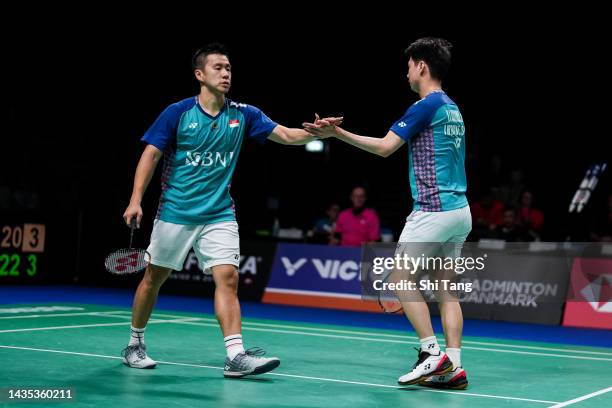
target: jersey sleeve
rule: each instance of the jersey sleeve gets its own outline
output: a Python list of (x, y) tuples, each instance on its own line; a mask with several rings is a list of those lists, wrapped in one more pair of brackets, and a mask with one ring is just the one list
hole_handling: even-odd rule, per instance
[(390, 129), (402, 139), (407, 142), (412, 137), (425, 129), (429, 126), (438, 106), (426, 100), (421, 100), (412, 105), (399, 120), (394, 123)]
[(181, 115), (190, 108), (189, 104), (193, 105), (195, 103), (188, 101), (182, 101), (168, 106), (159, 116), (147, 131), (141, 139), (143, 141), (156, 147), (161, 151), (165, 151), (166, 149), (176, 137), (176, 133)]
[(246, 121), (246, 136), (249, 138), (253, 138), (263, 143), (277, 125), (277, 123), (273, 121), (264, 113), (259, 109), (251, 105), (246, 105), (243, 111)]

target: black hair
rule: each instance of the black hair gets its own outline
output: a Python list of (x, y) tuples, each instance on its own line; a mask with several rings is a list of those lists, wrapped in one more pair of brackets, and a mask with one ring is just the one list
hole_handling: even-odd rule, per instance
[(440, 38), (426, 37), (415, 41), (405, 50), (405, 54), (415, 62), (424, 61), (428, 66), (432, 78), (442, 81), (449, 71), (451, 62), (451, 54), (452, 44), (448, 41)]
[(222, 44), (218, 43), (210, 43), (199, 49), (193, 54), (192, 59), (192, 70), (200, 69), (204, 69), (205, 61), (207, 56), (213, 54), (219, 54), (223, 55), (228, 56), (228, 52), (226, 46)]

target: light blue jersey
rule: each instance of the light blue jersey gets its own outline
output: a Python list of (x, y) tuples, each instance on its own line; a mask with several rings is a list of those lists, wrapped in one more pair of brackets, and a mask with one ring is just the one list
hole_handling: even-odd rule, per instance
[(462, 116), (456, 104), (442, 91), (434, 91), (411, 106), (401, 118), (389, 129), (409, 144), (409, 174), (412, 196), (414, 200), (414, 209), (429, 212), (447, 211), (462, 208), (469, 205), (465, 194), (467, 187), (465, 169), (465, 128)]
[(229, 191), (232, 178), (244, 136), (264, 141), (277, 125), (261, 111), (253, 106), (237, 103), (227, 100), (221, 111), (214, 117), (206, 113), (199, 104), (197, 95), (167, 107), (141, 139), (147, 143), (153, 145), (165, 153), (162, 180), (162, 192), (157, 215), (158, 219), (175, 224), (202, 225), (225, 221), (235, 221), (234, 205)]

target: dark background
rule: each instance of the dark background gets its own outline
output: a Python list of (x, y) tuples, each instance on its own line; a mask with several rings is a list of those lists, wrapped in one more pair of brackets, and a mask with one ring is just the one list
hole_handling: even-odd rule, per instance
[[(346, 130), (381, 137), (418, 97), (407, 86), (404, 48), (421, 36), (442, 36), (454, 44), (452, 70), (443, 87), (459, 106), (466, 121), (468, 198), (476, 201), (492, 184), (506, 183), (511, 170), (522, 170), (526, 186), (534, 192), (537, 206), (546, 213), (544, 240), (564, 240), (574, 225), (588, 224), (590, 209), (582, 218), (567, 216), (568, 205), (589, 164), (611, 158), (605, 103), (606, 74), (604, 27), (594, 20), (584, 21), (579, 14), (568, 17), (520, 13), (515, 17), (502, 10), (479, 10), (488, 15), (468, 22), (448, 11), (441, 16), (390, 9), (359, 9), (359, 17), (349, 18), (347, 12), (312, 7), (273, 17), (267, 11), (222, 5), (218, 7), (186, 7), (175, 15), (160, 9), (157, 18), (127, 16), (120, 11), (70, 10), (77, 17), (32, 19), (21, 11), (5, 17), (11, 24), (2, 29), (5, 41), (3, 72), (2, 169), (0, 183), (14, 189), (24, 186), (39, 193), (40, 210), (70, 248), (96, 261), (110, 250), (128, 243), (121, 217), (130, 197), (134, 170), (144, 145), (138, 140), (165, 106), (199, 92), (189, 64), (192, 53), (207, 42), (220, 41), (229, 47), (234, 81), (228, 98), (257, 106), (278, 123), (295, 128), (315, 115), (344, 115)], [(253, 236), (256, 229), (269, 229), (276, 214), (284, 227), (310, 228), (332, 200), (348, 207), (349, 190), (358, 183), (368, 187), (369, 205), (378, 210), (383, 225), (398, 235), (411, 208), (405, 147), (385, 160), (332, 139), (325, 154), (306, 153), (304, 148), (245, 142), (231, 186), (243, 238)], [(159, 194), (159, 174), (155, 175), (143, 202), (145, 215), (139, 245), (146, 245)], [(603, 207), (610, 183), (609, 174), (603, 178), (590, 207)], [(500, 157), (503, 171), (497, 176), (490, 172), (491, 157)], [(270, 196), (279, 200), (278, 214), (268, 208)]]

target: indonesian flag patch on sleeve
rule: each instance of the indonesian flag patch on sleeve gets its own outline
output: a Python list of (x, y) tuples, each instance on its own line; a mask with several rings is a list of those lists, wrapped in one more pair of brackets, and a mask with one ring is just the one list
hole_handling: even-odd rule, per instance
[(237, 119), (230, 119), (229, 123), (229, 127), (231, 128), (238, 127), (239, 125), (239, 120)]

